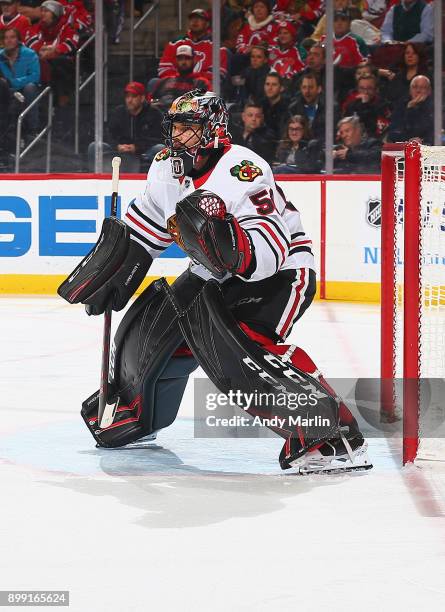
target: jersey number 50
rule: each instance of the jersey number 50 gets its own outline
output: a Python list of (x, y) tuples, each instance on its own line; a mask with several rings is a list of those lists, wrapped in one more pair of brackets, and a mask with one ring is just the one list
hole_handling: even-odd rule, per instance
[(275, 205), (274, 201), (273, 192), (271, 188), (268, 192), (265, 188), (257, 193), (250, 196), (250, 200), (257, 209), (258, 214), (265, 215), (272, 213), (275, 209)]

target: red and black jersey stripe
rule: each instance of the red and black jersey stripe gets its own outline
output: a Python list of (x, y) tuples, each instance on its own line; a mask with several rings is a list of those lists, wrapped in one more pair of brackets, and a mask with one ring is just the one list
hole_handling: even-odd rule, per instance
[(125, 216), (125, 220), (131, 231), (132, 235), (149, 248), (159, 252), (162, 252), (172, 244), (173, 240), (164, 228), (149, 218), (134, 204), (129, 206)]

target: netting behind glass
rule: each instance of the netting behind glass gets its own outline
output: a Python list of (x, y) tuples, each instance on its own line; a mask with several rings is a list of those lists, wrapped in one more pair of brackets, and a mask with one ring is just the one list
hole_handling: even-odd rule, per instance
[[(419, 260), (420, 276), (419, 302), (420, 308), (420, 340), (418, 350), (418, 374), (421, 379), (419, 403), (419, 444), (418, 459), (428, 459), (445, 460), (445, 198), (445, 147), (431, 147), (421, 146), (421, 182), (419, 188), (421, 211), (419, 220), (420, 246), (421, 251)], [(404, 241), (410, 239), (404, 235), (404, 181), (405, 161), (401, 158), (396, 161), (396, 172), (394, 188), (394, 214), (397, 220), (395, 232), (395, 315), (394, 337), (395, 349), (394, 374), (397, 381), (396, 385), (397, 405), (401, 405), (400, 398), (402, 394), (403, 360), (404, 252)]]

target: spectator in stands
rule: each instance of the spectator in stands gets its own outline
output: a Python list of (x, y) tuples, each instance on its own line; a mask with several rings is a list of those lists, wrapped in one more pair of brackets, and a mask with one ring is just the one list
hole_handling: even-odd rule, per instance
[[(336, 11), (334, 14), (334, 62), (339, 66), (343, 68), (353, 68), (366, 59), (368, 55), (368, 48), (361, 38), (351, 33), (350, 29), (351, 19), (348, 11)], [(325, 41), (325, 36), (323, 36), (321, 41)]]
[(272, 71), (277, 72), (282, 78), (291, 79), (305, 68), (298, 50), (295, 45), (296, 41), (296, 29), (294, 25), (289, 22), (280, 22), (278, 26), (277, 45), (272, 45), (269, 49), (269, 61)]
[(378, 89), (378, 78), (373, 74), (369, 73), (359, 77), (356, 90), (345, 103), (343, 113), (344, 116), (358, 116), (366, 131), (368, 136), (381, 139), (384, 135), (389, 125), (391, 116), (391, 108), (388, 102), (380, 97)]
[[(124, 89), (125, 99), (125, 104), (117, 107), (111, 115), (109, 123), (109, 144), (103, 143), (104, 156), (109, 162), (116, 153), (122, 158), (122, 172), (139, 172), (144, 161), (144, 155), (149, 156), (151, 148), (162, 142), (161, 131), (162, 114), (145, 100), (145, 89), (143, 84), (138, 82), (129, 82)], [(90, 143), (88, 151), (89, 168), (94, 169), (94, 143)]]
[(433, 5), (427, 3), (422, 0), (402, 0), (390, 8), (381, 27), (382, 37), (382, 43), (403, 42), (414, 42), (431, 43), (433, 40)]
[(420, 75), (429, 76), (429, 71), (427, 65), (427, 57), (423, 43), (408, 43), (405, 48), (401, 64), (397, 68), (389, 69), (380, 69), (378, 74), (385, 79), (386, 83), (385, 92), (390, 101), (397, 102), (409, 95), (409, 89), (411, 81), (415, 76)]
[(230, 0), (221, 0), (221, 37), (222, 45), (234, 53), (236, 52), (236, 44), (239, 33), (244, 24), (244, 12), (237, 3), (231, 3)]
[(377, 139), (366, 137), (361, 123), (357, 116), (342, 118), (337, 124), (339, 144), (335, 146), (333, 153), (334, 163), (334, 172), (344, 174), (358, 174), (379, 173), (380, 167), (381, 145)]
[(278, 165), (274, 165), (273, 174), (302, 174), (316, 172), (320, 171), (316, 160), (321, 156), (316, 141), (312, 141), (310, 146), (310, 130), (306, 116), (301, 115), (294, 115), (289, 118), (284, 126), (281, 140), (278, 146), (275, 158)]
[[(201, 77), (205, 78), (210, 82), (212, 81), (213, 49), (213, 45), (209, 29), (209, 17), (207, 12), (201, 9), (195, 9), (189, 15), (189, 29), (185, 35), (174, 41), (168, 42), (165, 47), (162, 56), (159, 61), (158, 74), (160, 78), (164, 78), (175, 77), (177, 73), (176, 66), (176, 51), (179, 46), (185, 44), (192, 46), (194, 53), (194, 71), (197, 77)], [(220, 73), (223, 79), (227, 76), (228, 64), (228, 53), (226, 48), (222, 47), (220, 50)]]
[(155, 100), (160, 109), (167, 110), (170, 106), (173, 100), (187, 92), (197, 88), (201, 88), (207, 91), (211, 89), (210, 84), (207, 79), (200, 77), (193, 72), (194, 68), (194, 54), (193, 49), (190, 45), (184, 44), (177, 47), (176, 56), (176, 64), (177, 72), (176, 76), (163, 79), (158, 79), (156, 84), (149, 95), (147, 99)]
[(18, 5), (18, 9), (19, 13), (27, 17), (33, 25), (40, 20), (41, 14), (40, 7), (42, 3), (41, 0), (20, 0)]
[(364, 4), (364, 8), (362, 14), (363, 19), (368, 21), (377, 28), (381, 28), (388, 8), (388, 4), (387, 0), (367, 0)]
[[(12, 28), (7, 28), (4, 33), (4, 47), (0, 52), (0, 74), (6, 82), (12, 95), (10, 95), (10, 99), (14, 98), (20, 102), (20, 96), (12, 96), (18, 92), (23, 97), (23, 101), (27, 107), (37, 96), (39, 92), (38, 86), (40, 79), (40, 66), (38, 57), (35, 51), (26, 47), (21, 43), (19, 30)], [(26, 122), (27, 130), (27, 136), (32, 139), (38, 130), (38, 107), (36, 106), (29, 111)], [(20, 113), (23, 109), (21, 103), (18, 107)]]
[[(318, 42), (326, 35), (326, 14), (323, 14), (318, 21), (314, 30), (311, 34), (310, 38)], [(350, 0), (334, 0), (334, 12), (343, 11), (347, 12), (350, 6)]]
[(275, 133), (277, 141), (281, 130), (280, 126), (283, 122), (284, 118), (288, 116), (288, 103), (283, 97), (284, 88), (283, 84), (283, 80), (279, 74), (275, 72), (269, 72), (265, 79), (264, 88), (264, 97), (262, 103), (263, 112), (265, 125), (270, 131)]
[(3, 39), (4, 33), (7, 28), (14, 28), (20, 33), (20, 40), (25, 40), (29, 29), (31, 25), (30, 20), (25, 16), (19, 13), (17, 0), (0, 0), (1, 15), (0, 18), (0, 34), (1, 38), (0, 42), (0, 46), (4, 46)]
[(234, 126), (230, 129), (233, 143), (244, 146), (254, 151), (271, 164), (275, 149), (273, 145), (275, 135), (268, 130), (264, 123), (264, 114), (261, 106), (254, 102), (247, 102), (241, 116), (242, 126)]
[(305, 61), (305, 68), (293, 79), (298, 89), (302, 78), (307, 74), (314, 74), (317, 76), (322, 88), (324, 88), (325, 80), (325, 68), (326, 52), (324, 43), (315, 43), (308, 49)]
[(321, 43), (317, 43), (312, 45), (307, 54), (306, 59), (306, 72), (310, 71), (317, 74), (321, 81), (322, 74), (324, 80), (324, 73), (325, 69), (326, 57), (325, 45)]
[(50, 83), (55, 92), (57, 104), (62, 107), (68, 104), (70, 95), (73, 89), (74, 79), (74, 55), (78, 46), (78, 33), (64, 20), (64, 9), (61, 3), (55, 0), (45, 0), (41, 6), (41, 19), (30, 31), (25, 44), (38, 53), (41, 62), (42, 76), (42, 81)]
[(391, 118), (391, 122), (389, 128), (389, 137), (392, 142), (406, 141), (411, 139), (415, 139), (424, 144), (433, 144), (434, 134), (434, 108), (431, 84), (427, 76), (419, 75), (412, 79), (408, 98), (403, 99), (395, 107)]
[[(348, 0), (334, 0), (334, 12), (345, 12), (349, 14), (351, 20), (350, 25), (350, 30), (352, 34), (357, 36), (357, 38), (370, 45), (375, 45), (380, 44), (381, 34), (377, 26), (362, 16), (362, 9), (370, 3), (359, 1), (355, 2)], [(319, 41), (326, 33), (326, 15), (323, 15), (319, 21), (316, 28), (311, 36), (314, 40)]]
[[(319, 79), (323, 89), (325, 89), (325, 74), (326, 54), (325, 43), (320, 42), (313, 45), (308, 52), (306, 59), (306, 67), (301, 76), (310, 72), (315, 73)], [(334, 78), (335, 96), (337, 101), (343, 100), (350, 91), (355, 88), (356, 83), (354, 79), (354, 68), (344, 68), (338, 65), (334, 65)], [(368, 63), (366, 59), (360, 66)]]
[(0, 171), (4, 171), (4, 168), (7, 167), (8, 161), (8, 141), (7, 141), (9, 125), (9, 115), (8, 115), (10, 100), (10, 90), (6, 80), (0, 77)]
[(277, 25), (271, 12), (271, 7), (268, 0), (254, 0), (251, 4), (251, 11), (247, 16), (247, 22), (240, 31), (237, 42), (236, 49), (239, 54), (246, 54), (250, 53), (252, 46), (262, 43), (269, 45), (276, 43), (277, 31)]
[(243, 74), (245, 81), (245, 97), (250, 97), (258, 101), (263, 96), (265, 79), (270, 70), (270, 67), (268, 61), (268, 51), (266, 47), (262, 45), (254, 45), (251, 49), (249, 56), (249, 65)]
[(210, 21), (209, 14), (205, 10), (197, 8), (191, 11), (188, 16), (188, 22), (189, 28), (184, 38), (186, 38), (194, 42), (199, 42), (203, 40), (211, 40)]
[(322, 87), (318, 77), (315, 73), (308, 73), (303, 76), (300, 85), (300, 92), (296, 99), (289, 106), (289, 115), (301, 115), (306, 116), (314, 138), (324, 141), (325, 131), (325, 107), (322, 95)]
[(309, 36), (323, 13), (323, 6), (324, 2), (321, 0), (276, 0), (273, 11), (277, 19), (289, 21), (299, 25), (302, 37)]
[(93, 15), (88, 11), (83, 2), (83, 0), (59, 0), (64, 8), (64, 14), (68, 22), (74, 30), (78, 31), (80, 37), (85, 38), (92, 34), (93, 30)]
[(120, 39), (125, 22), (125, 18), (126, 0), (104, 0), (103, 6), (104, 12), (104, 24), (108, 32), (109, 41), (113, 44), (120, 45)]

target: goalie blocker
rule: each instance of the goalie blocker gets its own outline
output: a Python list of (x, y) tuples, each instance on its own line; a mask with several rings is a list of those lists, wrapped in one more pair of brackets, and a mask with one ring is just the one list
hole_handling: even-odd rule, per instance
[(82, 303), (86, 305), (86, 310), (89, 315), (98, 315), (104, 312), (109, 301), (116, 312), (123, 309), (139, 286), (144, 278), (152, 262), (152, 258), (140, 244), (130, 238), (130, 229), (126, 224), (114, 217), (104, 219), (99, 239), (96, 244), (65, 281), (58, 287), (58, 294), (71, 304)]

